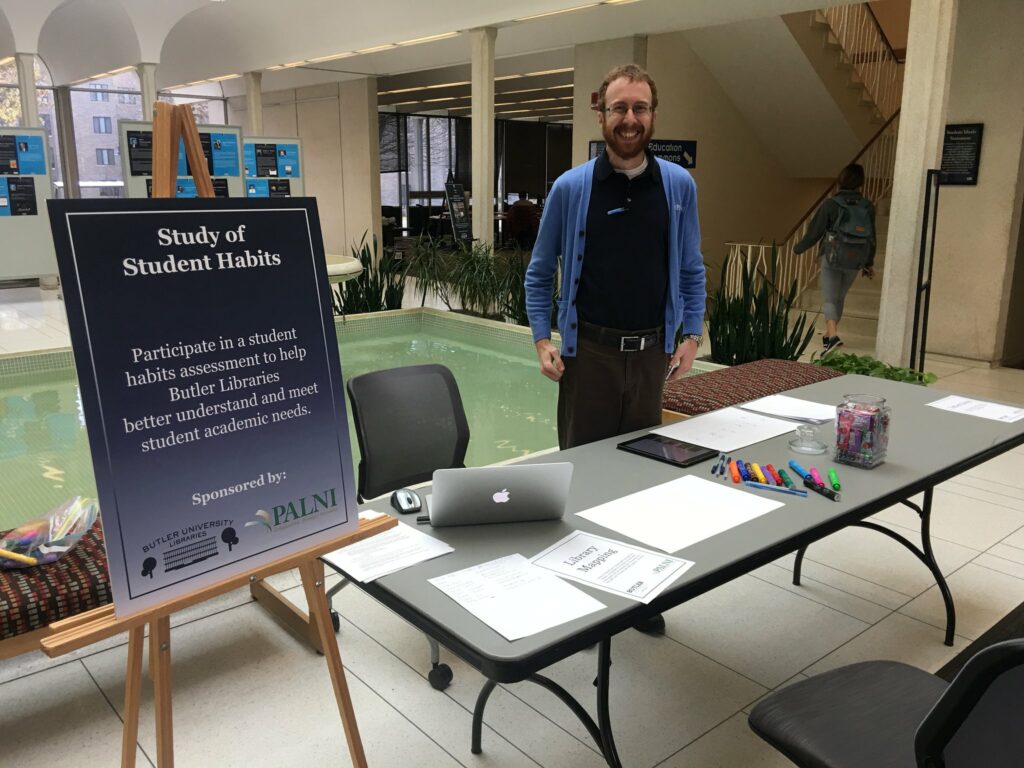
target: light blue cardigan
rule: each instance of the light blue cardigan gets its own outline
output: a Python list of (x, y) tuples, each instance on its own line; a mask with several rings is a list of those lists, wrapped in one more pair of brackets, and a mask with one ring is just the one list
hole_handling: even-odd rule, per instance
[[(527, 314), (535, 341), (551, 337), (551, 308), (554, 279), (561, 257), (562, 275), (557, 316), (562, 339), (561, 355), (576, 356), (578, 318), (575, 304), (586, 244), (586, 225), (595, 161), (591, 160), (566, 172), (556, 180), (547, 199), (525, 281)], [(675, 164), (656, 158), (659, 164), (669, 211), (669, 282), (665, 312), (665, 352), (673, 353), (676, 331), (682, 323), (683, 333), (701, 334), (705, 308), (705, 269), (700, 250), (700, 236), (697, 208), (696, 185), (688, 171)], [(623, 253), (623, 269), (629, 269), (629, 254)]]

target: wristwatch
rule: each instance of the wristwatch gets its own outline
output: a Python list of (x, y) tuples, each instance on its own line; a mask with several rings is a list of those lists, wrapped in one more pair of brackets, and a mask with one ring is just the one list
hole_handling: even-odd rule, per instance
[(702, 343), (704, 337), (699, 334), (683, 334), (682, 341), (693, 340), (699, 348)]

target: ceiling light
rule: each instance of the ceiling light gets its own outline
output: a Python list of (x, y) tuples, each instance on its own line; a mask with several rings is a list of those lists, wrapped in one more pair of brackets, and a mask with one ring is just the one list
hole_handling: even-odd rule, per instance
[(378, 96), (387, 95), (392, 95), (412, 92), (424, 90), (465, 86), (466, 85), (471, 85), (471, 81), (459, 81), (449, 83), (425, 85), (382, 91), (378, 91)]
[(524, 76), (520, 74), (512, 74), (510, 75), (499, 76), (494, 78), (495, 81), (501, 81), (505, 80), (522, 78)]
[(307, 63), (307, 60), (300, 60), (280, 65), (284, 68), (292, 68), (301, 66)]
[(566, 73), (574, 71), (574, 67), (566, 67), (562, 68), (540, 71), (529, 72), (524, 75), (527, 77), (531, 77)]
[(231, 74), (208, 78), (210, 82), (219, 82), (234, 79), (241, 77), (241, 74), (234, 73), (236, 74)]
[(539, 13), (514, 19), (513, 22), (521, 22), (574, 12), (595, 7), (602, 3), (591, 3), (585, 5)]
[(367, 54), (381, 51), (397, 47), (395, 43), (388, 43), (363, 49), (359, 49), (354, 52), (357, 54)]
[(307, 60), (308, 63), (321, 63), (350, 57), (357, 54), (353, 51), (348, 51), (346, 52), (333, 54), (331, 55), (313, 58)]
[(3, 66), (8, 64), (14, 61), (14, 57), (13, 56), (10, 56), (0, 59), (0, 66)]
[(573, 88), (574, 84), (567, 84), (563, 85), (560, 85), (544, 87), (521, 89), (515, 90), (501, 91), (499, 95), (503, 96), (507, 95), (554, 90)]
[(398, 46), (414, 45), (429, 42), (445, 39), (457, 36), (459, 33), (454, 31), (403, 41), (396, 44)]

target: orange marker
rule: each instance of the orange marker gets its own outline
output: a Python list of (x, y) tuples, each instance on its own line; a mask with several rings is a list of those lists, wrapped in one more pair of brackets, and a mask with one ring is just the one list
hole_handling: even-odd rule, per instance
[(729, 468), (730, 472), (733, 482), (737, 484), (741, 482), (741, 476), (737, 466), (736, 460), (729, 463)]

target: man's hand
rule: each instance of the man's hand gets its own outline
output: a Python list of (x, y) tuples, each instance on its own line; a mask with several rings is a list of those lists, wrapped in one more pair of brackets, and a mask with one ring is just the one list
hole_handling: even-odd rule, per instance
[(669, 364), (669, 374), (666, 381), (674, 381), (683, 376), (690, 371), (698, 350), (698, 346), (695, 340), (691, 339), (685, 339), (678, 347), (672, 357)]
[(874, 268), (869, 266), (862, 269), (862, 275), (872, 280), (874, 276)]
[(564, 364), (561, 358), (560, 352), (549, 339), (541, 339), (535, 343), (537, 353), (540, 364), (542, 374), (551, 380), (556, 382), (560, 380), (564, 371)]

